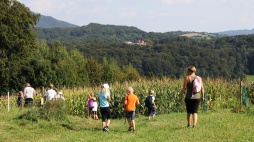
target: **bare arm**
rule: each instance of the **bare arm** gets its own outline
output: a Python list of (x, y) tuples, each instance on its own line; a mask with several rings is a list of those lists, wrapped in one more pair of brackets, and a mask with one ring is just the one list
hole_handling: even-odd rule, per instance
[[(202, 101), (204, 101), (204, 96), (205, 98), (204, 94), (204, 90), (203, 81), (202, 82), (201, 92), (202, 96)], [(201, 80), (202, 80), (202, 79), (201, 78)]]
[(185, 92), (186, 88), (187, 88), (188, 76), (186, 76), (184, 80), (184, 82), (181, 92), (180, 91), (179, 101), (182, 101), (182, 97), (184, 92)]
[(138, 99), (136, 104), (139, 105), (140, 103)]
[(125, 98), (124, 104), (126, 107), (128, 100), (127, 102), (128, 95), (126, 95)]
[(57, 95), (59, 94), (55, 93), (54, 98), (54, 100), (57, 100)]
[(23, 92), (25, 93), (23, 93), (23, 97), (26, 98), (26, 90), (25, 88)]
[(108, 101), (109, 103), (111, 101), (111, 97), (109, 95), (107, 99)]

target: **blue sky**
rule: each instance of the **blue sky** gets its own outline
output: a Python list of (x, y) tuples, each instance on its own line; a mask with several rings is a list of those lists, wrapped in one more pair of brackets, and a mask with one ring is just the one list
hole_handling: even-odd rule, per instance
[(147, 32), (165, 32), (181, 30), (182, 31), (211, 32), (218, 32), (230, 30), (238, 30), (247, 29), (249, 30), (254, 28), (254, 0), (17, 0), (26, 5), (32, 11), (47, 16), (51, 16), (59, 20), (82, 26), (92, 23), (116, 25), (133, 26)]

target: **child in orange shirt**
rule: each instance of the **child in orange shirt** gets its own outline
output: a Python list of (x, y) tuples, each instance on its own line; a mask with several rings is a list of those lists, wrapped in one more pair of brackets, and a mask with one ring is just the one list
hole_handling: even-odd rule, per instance
[(133, 132), (136, 132), (135, 121), (135, 115), (136, 105), (137, 105), (141, 104), (139, 102), (139, 100), (137, 96), (133, 94), (133, 89), (132, 87), (128, 87), (126, 91), (127, 91), (127, 95), (125, 101), (125, 106), (127, 113), (127, 118), (129, 125), (129, 129), (128, 129), (129, 131), (133, 130)]

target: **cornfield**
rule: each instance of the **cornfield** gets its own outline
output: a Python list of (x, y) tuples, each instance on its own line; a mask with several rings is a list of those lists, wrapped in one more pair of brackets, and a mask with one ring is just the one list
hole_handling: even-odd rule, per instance
[[(112, 118), (120, 118), (124, 117), (124, 109), (123, 105), (127, 87), (131, 85), (134, 89), (134, 93), (139, 97), (140, 104), (137, 108), (137, 114), (141, 115), (145, 115), (147, 110), (144, 105), (145, 98), (149, 93), (151, 89), (155, 91), (155, 102), (157, 106), (157, 112), (160, 114), (167, 114), (173, 112), (181, 112), (185, 111), (185, 105), (183, 102), (179, 102), (179, 96), (183, 83), (183, 79), (176, 79), (164, 78), (162, 79), (142, 80), (135, 82), (130, 82), (110, 84), (110, 88), (111, 98), (110, 106), (112, 113)], [(208, 79), (203, 79), (205, 89), (206, 99), (206, 103), (207, 109), (213, 109), (234, 108), (240, 104), (240, 89), (238, 80), (232, 81), (228, 81), (221, 79)], [(84, 117), (88, 115), (87, 103), (88, 101), (88, 94), (93, 92), (98, 101), (97, 94), (100, 88), (100, 85), (96, 88), (77, 88), (73, 89), (63, 88), (61, 90), (65, 98), (65, 102), (69, 114)], [(0, 108), (7, 108), (7, 97), (0, 97)], [(10, 103), (10, 107), (16, 107), (16, 96), (11, 94)], [(34, 100), (36, 106), (40, 104), (40, 99), (42, 95), (38, 93)]]

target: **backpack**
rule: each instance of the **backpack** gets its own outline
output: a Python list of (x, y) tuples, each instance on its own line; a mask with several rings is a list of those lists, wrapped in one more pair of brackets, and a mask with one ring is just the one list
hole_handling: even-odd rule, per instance
[(193, 83), (192, 94), (194, 94), (201, 91), (202, 83), (202, 81), (200, 77), (199, 76), (195, 76), (197, 77), (193, 80)]
[(93, 99), (89, 99), (88, 106), (89, 108), (93, 108)]
[(152, 108), (153, 105), (152, 100), (152, 95), (151, 97), (150, 95), (146, 97), (145, 102), (145, 106), (148, 108)]

